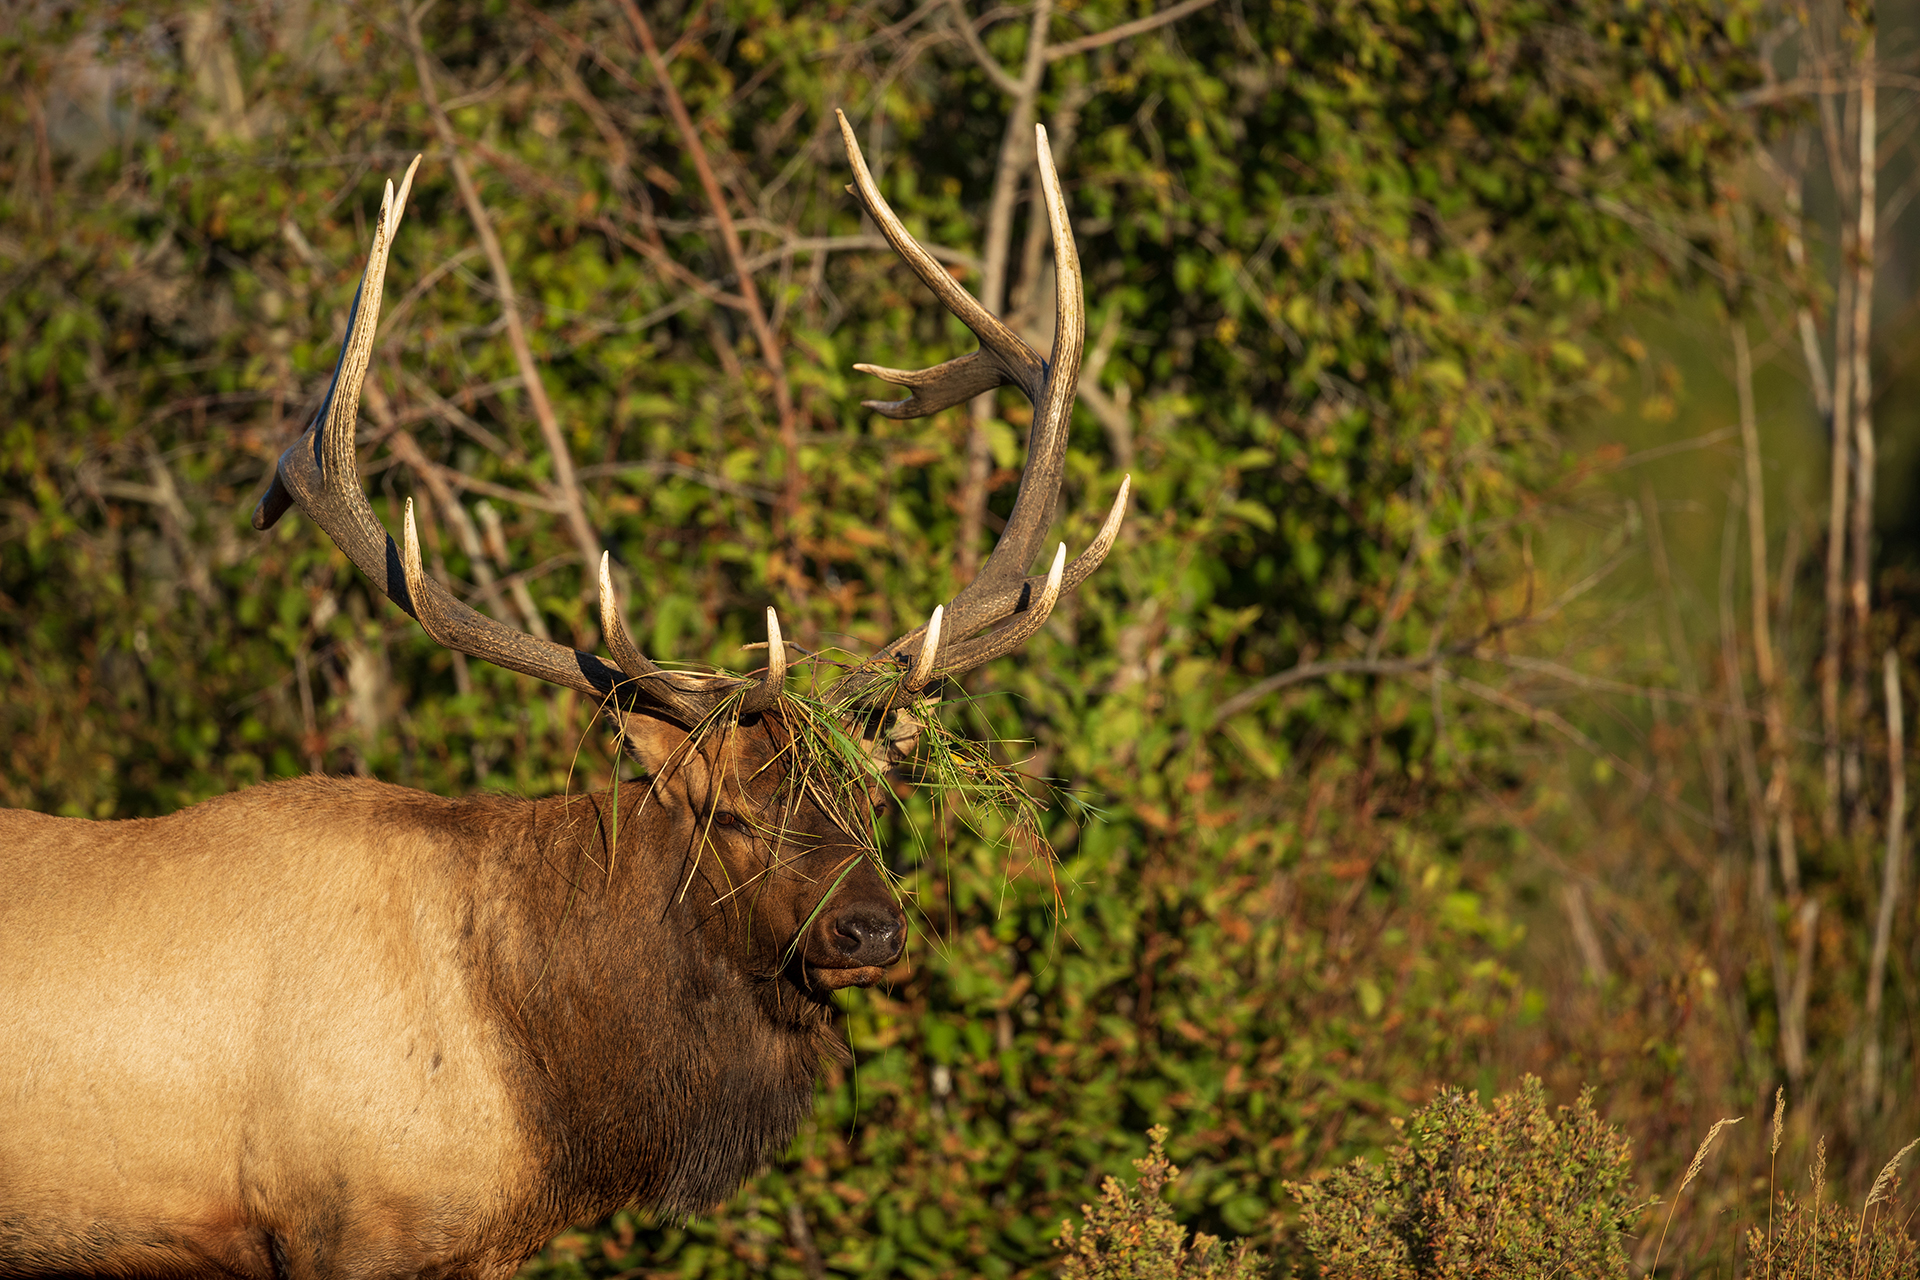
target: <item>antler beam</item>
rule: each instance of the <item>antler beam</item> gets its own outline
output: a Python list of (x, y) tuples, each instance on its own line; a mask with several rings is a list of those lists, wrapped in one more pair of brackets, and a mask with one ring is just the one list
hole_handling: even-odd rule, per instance
[(1051, 229), (1055, 259), (1056, 325), (1051, 355), (1045, 359), (955, 281), (908, 231), (877, 189), (845, 113), (836, 113), (855, 179), (849, 188), (907, 265), (980, 340), (981, 349), (920, 372), (863, 364), (854, 367), (910, 390), (905, 400), (865, 402), (867, 407), (897, 420), (926, 416), (1002, 385), (1018, 386), (1034, 406), (1026, 466), (1007, 525), (978, 575), (924, 625), (896, 639), (846, 679), (840, 692), (852, 704), (873, 704), (887, 699), (888, 672), (906, 666), (905, 691), (916, 693), (937, 677), (955, 675), (1013, 650), (1040, 628), (1063, 593), (1071, 592), (1099, 566), (1114, 544), (1126, 510), (1131, 478), (1125, 478), (1096, 539), (1068, 565), (1062, 543), (1046, 576), (1029, 576), (1061, 487), (1069, 426), (1085, 341), (1083, 282), (1075, 243), (1044, 125), (1035, 128), (1040, 185)]
[(389, 254), (420, 159), (414, 159), (397, 190), (388, 182), (369, 258), (354, 301), (332, 383), (318, 413), (300, 438), (281, 456), (274, 478), (252, 517), (255, 529), (266, 530), (295, 505), (310, 517), (395, 605), (416, 619), (434, 640), (447, 648), (593, 697), (651, 706), (690, 726), (700, 723), (724, 701), (738, 696), (740, 712), (764, 710), (778, 699), (785, 673), (785, 654), (770, 610), (772, 650), (767, 676), (758, 681), (721, 680), (663, 671), (635, 647), (622, 620), (604, 553), (600, 567), (603, 630), (617, 663), (524, 633), (477, 612), (423, 572), (410, 499), (407, 505), (404, 550), (398, 549), (367, 503), (357, 471), (355, 430), (360, 394), (371, 360)]

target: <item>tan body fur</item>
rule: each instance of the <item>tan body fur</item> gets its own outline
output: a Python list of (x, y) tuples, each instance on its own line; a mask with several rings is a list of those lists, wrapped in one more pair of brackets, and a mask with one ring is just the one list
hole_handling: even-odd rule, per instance
[[(447, 1247), (447, 1223), (513, 1215), (502, 1188), (528, 1182), (529, 1154), (502, 1084), (502, 1047), (463, 975), (456, 924), (437, 903), (469, 889), (470, 871), (430, 826), (397, 827), (392, 817), (429, 799), (375, 784), (302, 781), (225, 796), (165, 818), (103, 824), (0, 812), (0, 935), (0, 1196), (0, 1266), (23, 1261), (19, 1252), (68, 1254), (67, 1264), (138, 1273), (212, 1264), (248, 1273), (271, 1273), (262, 1232), (300, 1216), (316, 1193), (335, 1198), (353, 1233), (331, 1243), (345, 1272), (409, 1271)], [(326, 825), (299, 820), (318, 800), (329, 807)]]

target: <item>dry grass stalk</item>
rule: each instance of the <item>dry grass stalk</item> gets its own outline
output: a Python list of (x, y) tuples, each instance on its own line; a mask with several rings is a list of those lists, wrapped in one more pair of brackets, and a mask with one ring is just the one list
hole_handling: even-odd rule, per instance
[(1768, 1277), (1771, 1278), (1773, 1244), (1775, 1191), (1775, 1167), (1778, 1152), (1782, 1143), (1784, 1127), (1784, 1088), (1780, 1086), (1777, 1090), (1771, 1128), (1768, 1192), (1768, 1226), (1767, 1243)]
[(1871, 1188), (1863, 1209), (1863, 1224), (1865, 1211), (1887, 1197), (1887, 1190), (1894, 1180), (1897, 1168), (1902, 1161), (1916, 1146), (1920, 1146), (1920, 1139), (1915, 1139), (1904, 1146), (1889, 1160), (1877, 1176)]
[(1703, 1167), (1705, 1159), (1716, 1138), (1723, 1129), (1741, 1121), (1745, 1117), (1722, 1118), (1713, 1124), (1697, 1150), (1669, 1207), (1669, 1212), (1656, 1252), (1653, 1266), (1648, 1274), (1658, 1274), (1660, 1257), (1672, 1218), (1681, 1197)]
[(1825, 1185), (1827, 1161), (1824, 1135), (1817, 1142), (1814, 1164), (1809, 1174), (1814, 1193), (1812, 1219), (1812, 1229), (1808, 1235), (1811, 1251), (1812, 1274), (1817, 1274), (1818, 1258), (1820, 1211)]

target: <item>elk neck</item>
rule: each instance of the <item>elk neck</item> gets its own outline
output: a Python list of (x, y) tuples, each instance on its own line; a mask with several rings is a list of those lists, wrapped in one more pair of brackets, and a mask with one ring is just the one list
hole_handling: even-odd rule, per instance
[(724, 1199), (788, 1143), (811, 1107), (815, 1078), (823, 1057), (846, 1055), (830, 1004), (801, 991), (779, 964), (779, 945), (754, 918), (749, 894), (727, 898), (711, 851), (697, 859), (685, 815), (651, 797), (642, 781), (602, 793), (523, 801), (455, 801), (494, 831), (465, 845), (478, 853), (468, 909), (477, 993), (501, 1028), (526, 1130), (543, 1150), (548, 1175), (540, 1212), (563, 1226), (637, 1200), (670, 1213), (697, 1213)]

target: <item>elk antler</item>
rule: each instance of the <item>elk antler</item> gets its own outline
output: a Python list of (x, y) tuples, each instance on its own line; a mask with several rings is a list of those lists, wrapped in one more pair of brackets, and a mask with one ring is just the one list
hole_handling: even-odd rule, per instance
[(694, 728), (727, 700), (738, 696), (740, 712), (765, 710), (778, 700), (786, 670), (785, 650), (775, 612), (769, 608), (769, 665), (759, 681), (720, 680), (663, 671), (634, 646), (616, 601), (605, 553), (599, 566), (602, 628), (618, 667), (596, 656), (526, 634), (475, 611), (423, 572), (410, 499), (407, 504), (404, 551), (397, 549), (365, 498), (357, 471), (355, 426), (361, 389), (371, 358), (389, 252), (419, 160), (416, 156), (397, 193), (389, 180), (369, 258), (353, 305), (331, 385), (315, 418), (279, 461), (274, 478), (252, 517), (255, 529), (265, 530), (296, 505), (339, 546), (383, 593), (444, 647), (601, 699), (617, 698), (623, 705), (647, 704)]
[(904, 666), (903, 688), (913, 694), (936, 678), (957, 674), (1014, 650), (1042, 626), (1062, 594), (1073, 590), (1098, 567), (1113, 546), (1126, 510), (1131, 478), (1125, 478), (1097, 537), (1069, 565), (1062, 543), (1046, 576), (1027, 576), (1047, 529), (1062, 482), (1068, 431), (1085, 340), (1085, 310), (1077, 251), (1044, 126), (1035, 127), (1040, 184), (1052, 232), (1056, 278), (1056, 330), (1050, 359), (1045, 359), (959, 285), (906, 229), (876, 188), (848, 119), (836, 112), (856, 182), (851, 188), (892, 246), (939, 300), (977, 336), (982, 348), (928, 370), (906, 371), (859, 363), (854, 367), (910, 390), (902, 401), (866, 401), (866, 406), (896, 420), (929, 415), (1005, 384), (1017, 386), (1034, 405), (1026, 466), (1010, 516), (985, 565), (951, 602), (934, 610), (929, 623), (896, 639), (847, 677), (838, 693), (851, 705), (876, 705), (889, 699), (887, 674)]

